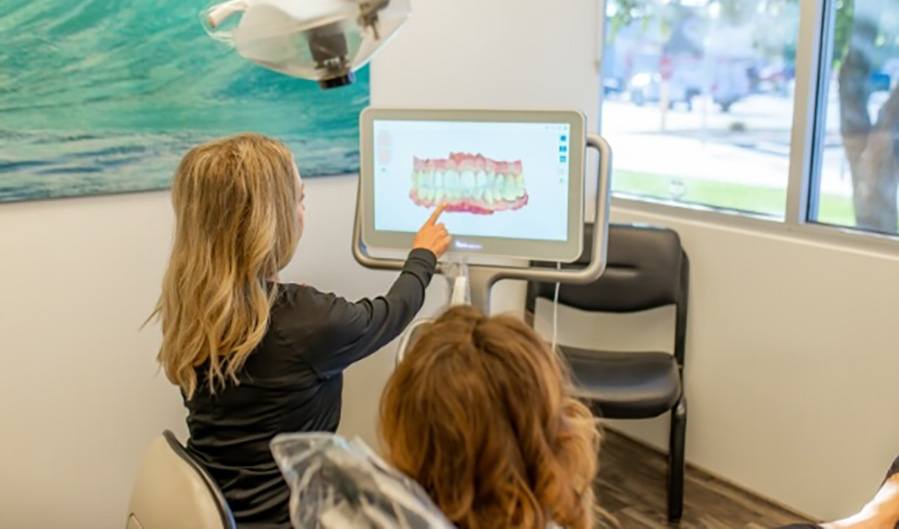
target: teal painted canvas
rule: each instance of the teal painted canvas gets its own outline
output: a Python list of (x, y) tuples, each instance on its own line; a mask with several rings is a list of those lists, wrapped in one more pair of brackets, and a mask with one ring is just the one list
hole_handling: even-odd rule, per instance
[(0, 0), (0, 202), (163, 189), (167, 187), (179, 159), (193, 144), (245, 130), (272, 135), (289, 144), (305, 178), (358, 172), (358, 114), (369, 102), (369, 77), (367, 68), (360, 72), (354, 85), (323, 91), (315, 83), (283, 76), (242, 60), (232, 49), (206, 36), (198, 15), (209, 3), (204, 0)]

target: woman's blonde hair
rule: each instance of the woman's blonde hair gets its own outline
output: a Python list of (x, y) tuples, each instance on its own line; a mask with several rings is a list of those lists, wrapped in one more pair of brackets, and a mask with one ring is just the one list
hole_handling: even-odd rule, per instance
[(592, 483), (598, 469), (599, 432), (589, 409), (569, 395), (566, 374), (558, 357), (528, 325), (512, 316), (485, 317), (474, 308), (465, 306), (450, 309), (422, 333), (391, 377), (381, 398), (380, 433), (388, 461), (422, 485), (440, 509), (462, 529), (545, 529), (550, 521), (570, 529), (591, 529), (596, 509)]
[(161, 294), (153, 315), (161, 319), (163, 339), (157, 358), (169, 380), (180, 387), (189, 399), (198, 388), (197, 369), (205, 369), (208, 388), (213, 393), (229, 380), (236, 382), (238, 372), (266, 332), (276, 288), (265, 283), (288, 263), (296, 249), (301, 229), (297, 217), (299, 185), (293, 156), (286, 146), (275, 140), (256, 134), (242, 134), (197, 146), (187, 153), (178, 166), (172, 185), (172, 200), (176, 217), (174, 243)]

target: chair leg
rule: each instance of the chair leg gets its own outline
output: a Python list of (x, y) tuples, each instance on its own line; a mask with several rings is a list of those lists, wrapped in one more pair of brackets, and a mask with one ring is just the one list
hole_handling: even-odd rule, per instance
[(683, 511), (685, 452), (685, 441), (687, 414), (686, 398), (682, 397), (675, 406), (671, 413), (669, 448), (668, 491), (668, 521), (674, 523), (680, 521)]

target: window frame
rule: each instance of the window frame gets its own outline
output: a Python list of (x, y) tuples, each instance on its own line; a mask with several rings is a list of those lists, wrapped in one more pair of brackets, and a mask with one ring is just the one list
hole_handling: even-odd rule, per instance
[[(778, 236), (795, 237), (812, 243), (831, 244), (864, 251), (875, 251), (899, 256), (899, 234), (888, 234), (816, 221), (818, 204), (822, 150), (815, 147), (823, 143), (826, 126), (826, 116), (816, 120), (818, 109), (826, 111), (832, 71), (830, 60), (821, 60), (831, 56), (833, 47), (832, 30), (836, 19), (835, 0), (800, 0), (791, 139), (785, 210), (783, 219), (742, 211), (658, 199), (612, 194), (612, 207), (644, 213), (682, 218), (686, 220), (716, 224), (733, 228), (756, 231)], [(600, 82), (599, 97), (598, 128), (601, 133), (604, 97), (602, 82), (607, 0), (600, 0), (598, 16), (596, 72)]]

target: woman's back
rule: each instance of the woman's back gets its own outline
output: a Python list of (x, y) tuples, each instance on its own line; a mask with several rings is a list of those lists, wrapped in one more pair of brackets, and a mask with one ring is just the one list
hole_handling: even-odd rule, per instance
[[(326, 294), (308, 286), (280, 284), (272, 307), (268, 331), (236, 376), (237, 382), (228, 384), (212, 393), (206, 383), (185, 402), (189, 412), (187, 420), (190, 432), (188, 448), (205, 466), (221, 488), (237, 520), (246, 527), (289, 527), (287, 508), (288, 490), (272, 458), (269, 443), (279, 433), (303, 431), (336, 431), (340, 418), (343, 369), (375, 351), (397, 336), (420, 308), (435, 262), (433, 256), (423, 251), (413, 251), (401, 275), (386, 296), (354, 303), (332, 294)], [(205, 365), (197, 369), (201, 382), (205, 382)]]
[[(204, 465), (219, 485), (241, 525), (279, 523), (289, 528), (286, 508), (288, 492), (269, 450), (270, 440), (279, 433), (298, 431), (335, 431), (339, 422), (342, 382), (340, 372), (330, 377), (319, 376), (315, 361), (338, 346), (320, 339), (313, 341), (304, 338), (321, 332), (324, 321), (317, 317), (324, 295), (306, 287), (279, 284), (279, 293), (272, 308), (270, 329), (237, 375), (238, 384), (229, 384), (216, 392), (198, 391), (185, 404), (189, 411), (187, 420), (190, 433), (188, 448)], [(207, 387), (207, 365), (197, 368), (202, 388)], [(305, 322), (304, 329), (297, 329), (292, 322)], [(309, 310), (316, 312), (316, 317), (308, 318)]]

